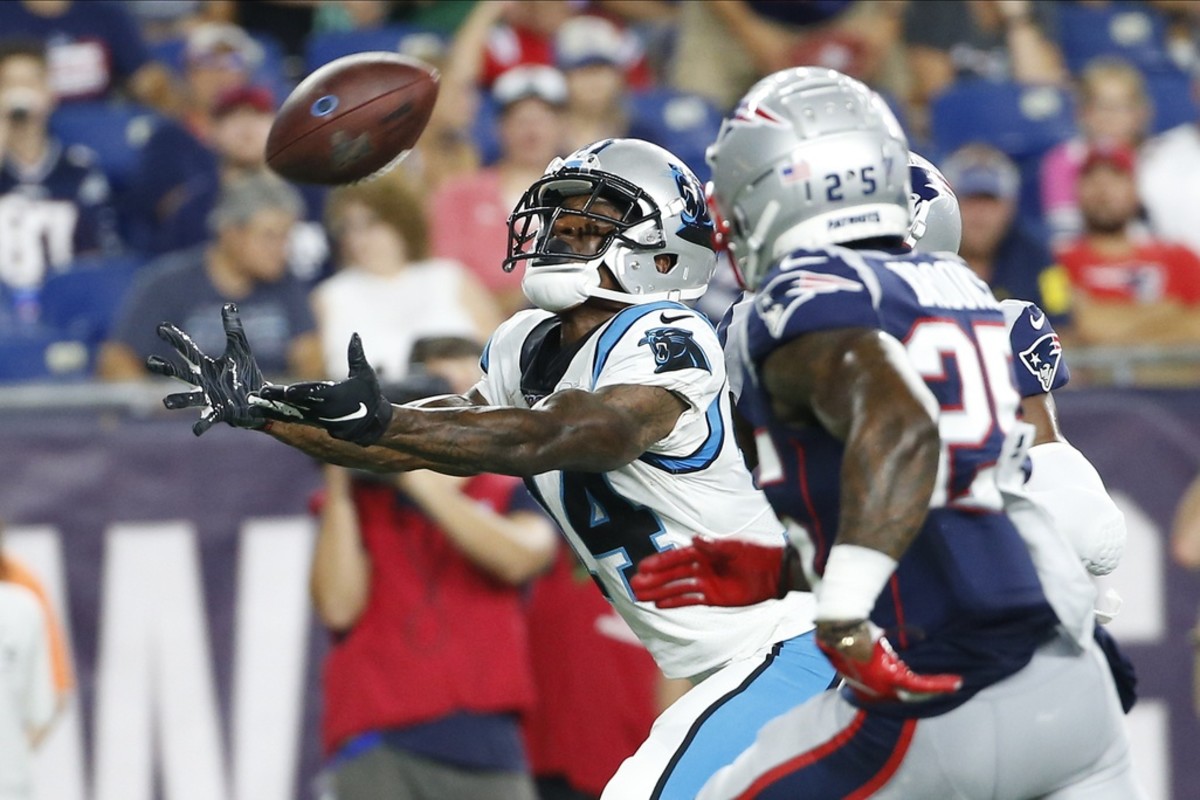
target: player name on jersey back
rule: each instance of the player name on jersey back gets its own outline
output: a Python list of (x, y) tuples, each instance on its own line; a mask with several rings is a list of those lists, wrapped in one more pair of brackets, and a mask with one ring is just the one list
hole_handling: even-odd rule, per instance
[(958, 310), (999, 309), (999, 304), (985, 283), (963, 268), (962, 263), (948, 260), (936, 260), (931, 262), (913, 261), (886, 261), (883, 266), (903, 280), (912, 288), (921, 306)]

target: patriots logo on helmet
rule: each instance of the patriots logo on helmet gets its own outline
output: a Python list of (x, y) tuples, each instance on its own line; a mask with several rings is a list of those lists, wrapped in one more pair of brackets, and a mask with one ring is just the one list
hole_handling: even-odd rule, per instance
[(712, 372), (707, 358), (700, 346), (694, 339), (691, 331), (673, 327), (658, 327), (647, 330), (644, 336), (638, 341), (638, 345), (647, 345), (651, 350), (656, 361), (655, 373), (684, 369), (696, 368)]
[(1062, 350), (1060, 342), (1056, 333), (1049, 333), (1039, 338), (1028, 348), (1022, 351), (1019, 355), (1020, 360), (1027, 370), (1037, 378), (1044, 392), (1050, 392), (1059, 367)]

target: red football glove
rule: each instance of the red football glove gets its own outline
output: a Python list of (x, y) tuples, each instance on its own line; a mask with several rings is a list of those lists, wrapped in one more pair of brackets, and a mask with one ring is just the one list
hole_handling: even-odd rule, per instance
[(781, 597), (781, 577), (786, 564), (785, 548), (760, 545), (742, 540), (695, 537), (692, 546), (668, 550), (643, 559), (630, 583), (638, 600), (655, 603), (660, 609), (698, 605), (729, 606), (745, 606)]
[(894, 651), (880, 629), (866, 620), (857, 625), (818, 623), (817, 643), (838, 672), (863, 701), (888, 701), (919, 702), (956, 691), (963, 685), (961, 676), (953, 674), (920, 675), (913, 672)]

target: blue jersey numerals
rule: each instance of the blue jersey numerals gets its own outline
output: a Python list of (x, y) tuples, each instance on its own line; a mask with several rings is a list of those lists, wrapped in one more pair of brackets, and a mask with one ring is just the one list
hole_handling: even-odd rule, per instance
[(634, 597), (627, 581), (642, 559), (665, 548), (665, 530), (659, 517), (651, 509), (626, 499), (615, 491), (603, 473), (562, 472), (562, 497), (564, 509), (571, 527), (582, 539), (602, 570), (611, 570), (621, 577), (629, 597)]

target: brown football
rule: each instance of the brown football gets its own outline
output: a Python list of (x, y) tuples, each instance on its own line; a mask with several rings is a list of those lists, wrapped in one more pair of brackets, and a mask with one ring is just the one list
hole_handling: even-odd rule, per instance
[(364, 52), (340, 58), (317, 69), (297, 86), (283, 103), (272, 125), (266, 145), (267, 164), (283, 177), (296, 182), (336, 185), (360, 181), (390, 169), (413, 147), (429, 120), (438, 94), (438, 72), (422, 61), (387, 52)]

